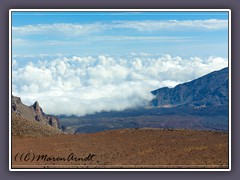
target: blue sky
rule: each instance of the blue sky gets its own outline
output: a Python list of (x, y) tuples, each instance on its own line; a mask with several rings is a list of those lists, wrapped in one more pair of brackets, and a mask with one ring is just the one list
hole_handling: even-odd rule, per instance
[(58, 115), (63, 114), (76, 115), (80, 116), (97, 112), (116, 110), (146, 106), (154, 98), (150, 91), (163, 87), (173, 87), (178, 84), (190, 81), (211, 72), (228, 66), (228, 14), (224, 12), (13, 12), (12, 19), (12, 83), (13, 95), (20, 96), (23, 102), (30, 105), (37, 100), (46, 113)]
[(228, 16), (227, 12), (14, 12), (12, 17), (13, 37), (13, 55), (40, 54), (55, 54), (78, 55), (97, 55), (101, 54), (122, 55), (133, 52), (135, 53), (142, 52), (154, 54), (166, 54), (178, 55), (186, 57), (197, 56), (201, 57), (214, 56), (222, 56), (227, 57), (228, 47), (228, 33), (227, 22)]
[(123, 20), (170, 20), (168, 19), (175, 20), (194, 20), (199, 19), (197, 20), (214, 19), (228, 19), (228, 12), (118, 12), (114, 12), (13, 12), (13, 19), (12, 24), (18, 26), (32, 24), (40, 24), (63, 23), (87, 23), (97, 21), (102, 21)]

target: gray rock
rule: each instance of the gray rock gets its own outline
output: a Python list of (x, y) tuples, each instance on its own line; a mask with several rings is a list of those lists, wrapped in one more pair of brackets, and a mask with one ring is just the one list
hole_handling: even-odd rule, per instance
[(31, 121), (37, 121), (41, 123), (42, 124), (50, 126), (58, 130), (60, 129), (59, 120), (56, 116), (49, 115), (45, 114), (37, 101), (31, 106), (27, 106), (22, 103), (20, 98), (18, 97), (12, 96), (12, 113), (15, 114), (16, 114), (24, 119)]

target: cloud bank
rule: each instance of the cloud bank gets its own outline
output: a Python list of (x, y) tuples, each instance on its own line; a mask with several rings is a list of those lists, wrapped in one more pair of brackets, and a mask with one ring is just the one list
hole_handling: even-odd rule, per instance
[[(185, 59), (178, 56), (174, 57), (167, 55), (154, 55), (142, 53), (132, 53), (124, 57), (115, 57), (107, 55), (100, 55), (95, 57), (91, 56), (69, 56), (67, 57), (61, 56), (50, 59), (44, 60), (45, 56), (41, 57), (37, 63), (30, 62), (23, 64), (15, 55), (12, 63), (13, 69), (12, 73), (13, 83), (13, 94), (21, 97), (24, 103), (30, 105), (37, 100), (43, 108), (46, 113), (58, 115), (61, 114), (80, 116), (97, 112), (115, 110), (119, 111), (129, 108), (133, 108), (147, 106), (149, 101), (153, 98), (151, 91), (164, 86), (173, 87), (177, 84), (192, 80), (208, 73), (228, 66), (228, 60), (221, 57), (210, 57), (203, 59), (196, 57)], [(38, 57), (32, 57), (35, 59)]]

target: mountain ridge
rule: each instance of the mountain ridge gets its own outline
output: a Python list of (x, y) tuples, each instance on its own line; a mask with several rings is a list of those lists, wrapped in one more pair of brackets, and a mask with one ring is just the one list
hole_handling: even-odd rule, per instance
[(55, 134), (61, 134), (62, 132), (60, 128), (59, 120), (58, 117), (50, 115), (45, 114), (37, 101), (32, 105), (31, 106), (27, 106), (23, 104), (20, 98), (12, 95), (12, 133), (14, 136), (23, 137), (27, 136), (30, 137), (47, 136)]
[(183, 105), (188, 106), (194, 106), (198, 107), (213, 106), (224, 105), (228, 104), (228, 67), (227, 67), (220, 70), (212, 72), (208, 74), (198, 78), (192, 81), (177, 85), (173, 88), (163, 87), (150, 92), (156, 97), (151, 101), (152, 106), (165, 107), (171, 107)]

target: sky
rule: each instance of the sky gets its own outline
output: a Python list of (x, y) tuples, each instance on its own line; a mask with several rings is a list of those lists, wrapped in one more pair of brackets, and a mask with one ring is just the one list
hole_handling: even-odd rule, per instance
[(172, 87), (178, 84), (189, 81), (213, 71), (228, 66), (228, 12), (223, 12), (12, 12), (12, 80), (13, 94), (21, 97), (23, 102), (30, 106), (36, 99), (46, 112), (51, 114), (83, 115), (102, 111), (121, 110), (143, 106), (147, 106), (149, 101), (154, 98), (149, 91), (165, 86)]

